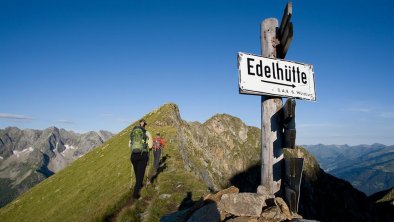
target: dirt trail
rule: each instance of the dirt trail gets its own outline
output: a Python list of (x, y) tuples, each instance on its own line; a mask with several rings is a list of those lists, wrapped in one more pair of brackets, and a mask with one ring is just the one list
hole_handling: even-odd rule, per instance
[(121, 207), (111, 214), (104, 218), (104, 221), (107, 222), (116, 222), (118, 216), (122, 210), (126, 209), (132, 206), (134, 202), (132, 198), (130, 197), (129, 197), (126, 203)]

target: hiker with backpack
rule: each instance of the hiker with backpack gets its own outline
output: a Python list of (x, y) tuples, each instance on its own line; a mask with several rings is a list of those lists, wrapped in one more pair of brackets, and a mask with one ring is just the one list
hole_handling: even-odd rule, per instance
[(140, 191), (142, 187), (144, 177), (146, 169), (149, 159), (149, 152), (152, 147), (152, 136), (145, 128), (147, 124), (145, 120), (143, 119), (139, 121), (139, 125), (135, 126), (132, 131), (130, 135), (130, 140), (129, 145), (131, 149), (131, 156), (130, 158), (136, 179), (134, 187), (133, 198), (139, 199), (140, 195)]
[(162, 152), (162, 148), (163, 150), (165, 147), (165, 143), (164, 139), (160, 136), (160, 133), (157, 133), (156, 136), (153, 141), (153, 146), (154, 164), (154, 171), (153, 176), (156, 176), (158, 172), (159, 165)]

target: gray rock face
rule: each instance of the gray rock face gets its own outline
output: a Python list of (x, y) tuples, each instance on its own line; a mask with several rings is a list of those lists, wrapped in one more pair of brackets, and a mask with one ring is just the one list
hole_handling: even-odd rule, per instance
[(234, 215), (239, 216), (246, 216), (259, 217), (265, 204), (265, 196), (260, 195), (255, 193), (238, 193), (236, 194), (224, 194), (221, 199), (219, 207), (223, 210)]
[(107, 140), (112, 137), (112, 133), (106, 131), (92, 132), (81, 134), (54, 127), (48, 128), (44, 130), (36, 130), (28, 129), (22, 130), (15, 127), (8, 127), (4, 129), (0, 129), (0, 207), (4, 205), (39, 182), (59, 171), (81, 156), (88, 152), (92, 149), (102, 144)]

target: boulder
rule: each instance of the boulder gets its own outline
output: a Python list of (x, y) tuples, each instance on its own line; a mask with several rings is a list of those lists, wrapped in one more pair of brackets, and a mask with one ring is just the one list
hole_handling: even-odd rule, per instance
[(266, 205), (265, 203), (266, 197), (259, 194), (253, 193), (234, 193), (232, 194), (223, 194), (219, 205), (220, 209), (225, 211), (236, 216), (246, 216), (259, 217), (262, 211), (262, 208)]
[(259, 187), (258, 185), (257, 192), (257, 193), (261, 195), (266, 196), (267, 200), (269, 198), (275, 198), (275, 197), (265, 186), (261, 185)]
[(189, 222), (219, 222), (220, 220), (220, 213), (217, 207), (217, 204), (215, 203), (211, 203), (202, 207), (193, 213), (193, 215), (186, 221)]
[(160, 222), (182, 222), (186, 221), (186, 219), (188, 215), (188, 211), (187, 209), (185, 210), (179, 211), (169, 214), (165, 215), (160, 218)]
[(263, 211), (261, 215), (260, 220), (267, 221), (288, 221), (297, 218), (297, 219), (301, 219), (302, 217), (301, 216), (297, 214), (293, 214), (289, 209), (287, 205), (283, 199), (277, 196), (274, 200), (274, 204)]
[(262, 212), (260, 219), (261, 220), (263, 221), (278, 222), (282, 221), (287, 220), (287, 217), (283, 214), (278, 206), (272, 206)]
[(218, 203), (220, 202), (222, 195), (227, 194), (235, 193), (239, 193), (239, 189), (237, 187), (233, 186), (232, 186), (228, 188), (220, 191), (215, 194), (209, 194), (203, 199), (206, 200), (210, 200), (215, 202)]
[(282, 214), (289, 220), (293, 218), (292, 215), (292, 214), (287, 205), (283, 199), (279, 197), (276, 197), (275, 199), (275, 203), (279, 208), (280, 209)]
[(259, 221), (255, 218), (251, 217), (235, 217), (237, 218), (233, 218), (226, 221), (227, 222), (255, 222)]

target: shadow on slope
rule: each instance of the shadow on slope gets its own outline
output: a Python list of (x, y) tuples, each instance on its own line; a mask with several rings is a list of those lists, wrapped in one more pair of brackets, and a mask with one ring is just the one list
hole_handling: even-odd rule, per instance
[(261, 179), (261, 168), (260, 164), (255, 164), (249, 168), (245, 171), (237, 174), (230, 179), (231, 185), (232, 185), (238, 188), (240, 192), (248, 192), (255, 193), (257, 192), (257, 188), (260, 184)]
[[(325, 221), (393, 221), (394, 219), (391, 212), (394, 212), (394, 205), (380, 203), (374, 204), (376, 200), (381, 198), (388, 192), (377, 195), (372, 202), (365, 194), (352, 187), (350, 183), (324, 172), (319, 166), (315, 158), (302, 147), (297, 147), (297, 149), (291, 150), (285, 149), (285, 157), (303, 157), (305, 161), (301, 187), (301, 191), (299, 207), (299, 212), (304, 218)], [(257, 188), (260, 184), (261, 169), (259, 163), (238, 174), (231, 178), (231, 184), (239, 188), (241, 192), (256, 192)]]

